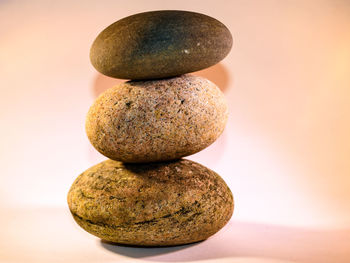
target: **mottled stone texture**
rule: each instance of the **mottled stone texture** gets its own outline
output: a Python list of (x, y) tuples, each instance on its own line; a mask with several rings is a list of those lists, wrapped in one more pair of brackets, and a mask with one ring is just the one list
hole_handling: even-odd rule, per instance
[(193, 154), (205, 148), (215, 141), (224, 129), (227, 119), (228, 111), (226, 102), (223, 93), (212, 83), (206, 79), (190, 75), (185, 75), (178, 77), (160, 80), (146, 81), (132, 81), (121, 84), (108, 90), (99, 96), (88, 112), (86, 123), (86, 132), (92, 144), (99, 152), (108, 157), (115, 160), (132, 163), (162, 161), (170, 160)]
[(154, 11), (134, 15), (124, 18), (114, 23), (105, 29), (98, 35), (91, 48), (90, 55), (91, 62), (98, 71), (108, 76), (125, 79), (148, 79), (161, 78), (175, 76), (195, 71), (209, 67), (221, 61), (229, 52), (232, 46), (232, 37), (227, 27), (217, 20), (211, 17), (198, 13), (183, 11)]
[(220, 176), (211, 170), (197, 163), (182, 159), (171, 162), (140, 164), (123, 164), (117, 161), (107, 160), (92, 167), (80, 175), (73, 184), (68, 194), (68, 201), (69, 207), (77, 223), (88, 232), (104, 240), (124, 244), (146, 246), (165, 246), (190, 243), (206, 239), (221, 229), (229, 220), (233, 212), (233, 197), (231, 191)]

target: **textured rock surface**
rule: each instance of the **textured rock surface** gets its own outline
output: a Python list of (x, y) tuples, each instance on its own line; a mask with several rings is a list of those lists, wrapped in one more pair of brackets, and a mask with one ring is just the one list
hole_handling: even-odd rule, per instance
[(222, 60), (230, 51), (232, 44), (232, 36), (228, 29), (220, 22), (215, 19), (205, 15), (186, 11), (154, 11), (134, 15), (124, 18), (114, 23), (101, 32), (93, 43), (90, 53), (90, 58), (93, 65), (99, 72), (108, 76), (126, 79), (148, 79), (161, 78), (175, 76), (195, 71), (206, 68), (215, 64)]
[(127, 162), (149, 162), (170, 160), (175, 159), (195, 153), (203, 149), (215, 141), (222, 132), (227, 120), (227, 105), (223, 94), (214, 84), (203, 78), (190, 75), (184, 75), (180, 77), (150, 81), (132, 81), (121, 84), (104, 92), (97, 99), (88, 112), (86, 123), (86, 132), (93, 146), (102, 154), (112, 159)]
[(182, 159), (177, 161), (164, 163), (136, 164), (124, 164), (110, 159), (92, 167), (80, 175), (73, 184), (68, 194), (68, 204), (75, 220), (84, 229), (94, 235), (108, 241), (124, 244), (147, 246), (164, 246), (190, 243), (206, 239), (218, 231), (228, 222), (233, 212), (233, 199), (231, 191), (219, 175), (205, 167), (192, 161)]

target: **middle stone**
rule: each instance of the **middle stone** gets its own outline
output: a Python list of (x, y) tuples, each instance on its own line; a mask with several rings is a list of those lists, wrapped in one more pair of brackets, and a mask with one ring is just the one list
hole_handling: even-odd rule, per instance
[(218, 87), (208, 80), (204, 78), (191, 75), (185, 75), (178, 77), (159, 80), (139, 81), (129, 81), (109, 89), (99, 96), (88, 112), (86, 123), (86, 130), (88, 137), (92, 144), (100, 153), (114, 160), (132, 163), (164, 161), (176, 159), (196, 153), (207, 147), (216, 140), (223, 131), (227, 120), (228, 111), (226, 102), (223, 94)]

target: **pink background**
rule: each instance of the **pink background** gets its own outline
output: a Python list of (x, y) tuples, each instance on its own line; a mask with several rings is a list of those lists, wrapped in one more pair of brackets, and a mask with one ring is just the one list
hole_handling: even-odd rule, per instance
[[(20, 1), (2, 0), (0, 4), (0, 95), (1, 145), (0, 222), (3, 226), (0, 235), (0, 262), (77, 262), (83, 260), (90, 262), (196, 261), (213, 262), (350, 262), (350, 4), (347, 0), (227, 1), (192, 1), (188, 0), (166, 1)], [(234, 45), (230, 54), (218, 65), (195, 74), (206, 77), (218, 85), (226, 95), (230, 109), (230, 116), (225, 132), (215, 143), (198, 154), (188, 157), (218, 172), (225, 180), (234, 194), (236, 204), (234, 216), (228, 225), (214, 237), (199, 244), (179, 248), (149, 249), (121, 248), (101, 243), (95, 238), (79, 229), (70, 217), (66, 203), (66, 195), (71, 184), (80, 173), (105, 158), (94, 150), (87, 139), (84, 128), (85, 116), (95, 97), (106, 89), (121, 81), (106, 77), (96, 72), (89, 62), (89, 49), (94, 39), (101, 30), (116, 20), (135, 13), (160, 9), (175, 9), (195, 11), (215, 17), (226, 25), (233, 34)]]

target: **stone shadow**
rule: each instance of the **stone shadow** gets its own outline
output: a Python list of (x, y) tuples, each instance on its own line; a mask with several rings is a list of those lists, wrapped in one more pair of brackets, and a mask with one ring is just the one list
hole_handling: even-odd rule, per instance
[(154, 247), (148, 248), (142, 247), (122, 246), (101, 241), (100, 244), (103, 248), (114, 253), (131, 258), (146, 260), (152, 262), (180, 262), (222, 259), (232, 259), (232, 262), (252, 262), (247, 259), (259, 259), (264, 262), (298, 262), (321, 263), (332, 262), (343, 263), (350, 262), (350, 229), (313, 229), (240, 222), (231, 221), (227, 226), (215, 235), (207, 240), (202, 242), (186, 245), (171, 247)]

